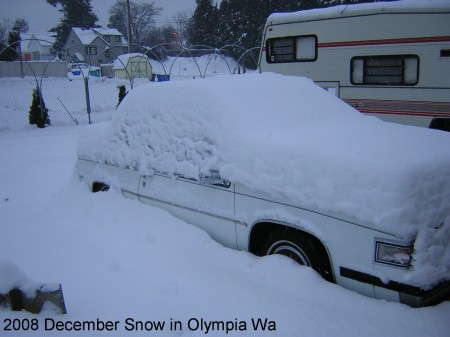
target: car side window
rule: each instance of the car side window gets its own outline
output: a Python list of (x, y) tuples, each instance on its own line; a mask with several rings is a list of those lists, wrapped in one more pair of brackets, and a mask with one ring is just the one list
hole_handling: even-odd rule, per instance
[(232, 185), (231, 184), (230, 182), (224, 179), (222, 179), (218, 171), (219, 170), (211, 170), (210, 172), (206, 174), (202, 174), (202, 172), (199, 176), (199, 179), (200, 183), (206, 185), (210, 185), (228, 188)]

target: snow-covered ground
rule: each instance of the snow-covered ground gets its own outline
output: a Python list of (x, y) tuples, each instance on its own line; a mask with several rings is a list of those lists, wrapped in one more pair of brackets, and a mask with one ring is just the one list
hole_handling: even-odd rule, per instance
[[(73, 173), (78, 135), (87, 126), (71, 126), (0, 133), (0, 153), (2, 158), (0, 169), (0, 288), (11, 270), (16, 272), (18, 284), (30, 279), (41, 282), (58, 282), (62, 284), (68, 314), (60, 316), (49, 309), (37, 315), (0, 308), (0, 336), (43, 336), (57, 334), (79, 336), (103, 335), (108, 336), (140, 335), (167, 336), (210, 336), (351, 337), (372, 336), (439, 337), (448, 336), (450, 329), (450, 301), (429, 308), (413, 309), (407, 306), (368, 298), (324, 281), (309, 268), (302, 267), (281, 256), (256, 257), (248, 253), (226, 249), (209, 238), (205, 233), (159, 209), (124, 198), (115, 190), (94, 194)], [(87, 331), (87, 321), (102, 322), (111, 321), (112, 331)], [(36, 323), (29, 330), (5, 331), (7, 323), (11, 329), (27, 321)], [(67, 331), (77, 326), (78, 321), (85, 331)], [(142, 331), (136, 321), (146, 322)], [(161, 323), (158, 332), (151, 322)], [(56, 326), (56, 321), (68, 322)], [(258, 320), (265, 325), (265, 332)], [(60, 332), (57, 327), (65, 326)]]

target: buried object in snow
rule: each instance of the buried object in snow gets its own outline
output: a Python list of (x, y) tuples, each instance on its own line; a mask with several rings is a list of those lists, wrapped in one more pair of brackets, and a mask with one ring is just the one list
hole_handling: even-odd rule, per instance
[(25, 310), (32, 313), (40, 313), (42, 310), (46, 302), (51, 303), (58, 313), (63, 314), (67, 313), (64, 300), (62, 288), (60, 284), (41, 284), (34, 292), (34, 296), (28, 296), (28, 294), (20, 289), (16, 288), (12, 289), (6, 294), (0, 294), (0, 302), (3, 306), (10, 307), (12, 311), (18, 311)]
[[(0, 259), (0, 306), (7, 307), (14, 311), (26, 310), (32, 313), (39, 313), (45, 308), (54, 310), (61, 314), (67, 314), (61, 284), (57, 283), (42, 283), (36, 282), (28, 278), (25, 273), (21, 270), (12, 262), (6, 259)], [(46, 307), (48, 305), (51, 307)]]

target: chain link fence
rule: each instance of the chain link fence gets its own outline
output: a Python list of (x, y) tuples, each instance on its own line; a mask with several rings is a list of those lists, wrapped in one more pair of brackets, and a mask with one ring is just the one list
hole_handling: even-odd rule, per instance
[[(0, 78), (0, 91), (2, 97), (0, 101), (0, 131), (33, 129), (37, 127), (29, 124), (29, 113), (32, 100), (32, 94), (38, 83), (41, 88), (43, 100), (47, 109), (52, 126), (65, 126), (92, 123), (109, 120), (114, 112), (118, 104), (118, 86), (125, 86), (127, 91), (131, 90), (129, 81), (124, 79), (99, 77), (77, 78), (73, 79), (65, 78), (45, 78), (36, 80), (33, 76), (23, 78)], [(150, 82), (145, 79), (134, 79), (133, 87)], [(90, 116), (88, 112), (88, 103), (90, 107)]]
[[(116, 109), (119, 99), (119, 86), (125, 86), (127, 92), (137, 86), (150, 82), (149, 78), (131, 76), (127, 72), (128, 79), (90, 76), (50, 77), (60, 75), (49, 75), (51, 66), (55, 66), (54, 61), (32, 64), (25, 61), (20, 64), (22, 77), (0, 77), (0, 132), (12, 130), (23, 130), (37, 128), (29, 123), (29, 114), (32, 101), (33, 90), (39, 86), (46, 109), (47, 107), (51, 126), (64, 126), (93, 123), (109, 120)], [(150, 48), (139, 46), (144, 52), (153, 54), (161, 48), (178, 47), (178, 53), (174, 56), (161, 56), (161, 60), (152, 60), (152, 73), (159, 75), (159, 80), (176, 80), (202, 78), (224, 74), (239, 74), (246, 69), (240, 62), (246, 57), (251, 57), (252, 62), (256, 65), (255, 57), (250, 55), (259, 48), (244, 50), (238, 46), (228, 46), (218, 49), (206, 47), (188, 48), (170, 43)], [(227, 48), (240, 48), (241, 55), (237, 61), (227, 56), (225, 52)], [(6, 62), (0, 73), (1, 76), (15, 76), (9, 74), (16, 62)], [(44, 66), (41, 70), (33, 69), (37, 66)], [(23, 70), (32, 71), (24, 74)], [(111, 74), (102, 76), (115, 76)]]

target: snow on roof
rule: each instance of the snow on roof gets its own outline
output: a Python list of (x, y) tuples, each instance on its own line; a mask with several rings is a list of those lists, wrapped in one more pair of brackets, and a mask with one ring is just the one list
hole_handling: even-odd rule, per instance
[(55, 37), (54, 37), (49, 34), (21, 34), (21, 45), (22, 51), (30, 51), (30, 45), (33, 41), (37, 41), (41, 46), (51, 46), (53, 45), (55, 41)]
[(53, 45), (56, 39), (55, 37), (49, 34), (32, 34), (33, 37), (38, 40), (41, 45), (45, 45), (49, 46)]
[(421, 226), (440, 224), (450, 213), (450, 133), (383, 122), (377, 118), (365, 116), (305, 78), (264, 73), (260, 74), (218, 77), (210, 79), (153, 83), (135, 88), (128, 94), (110, 123), (89, 129), (79, 140), (79, 157), (110, 162), (123, 167), (136, 167), (144, 174), (156, 171), (192, 177), (212, 169), (218, 169), (223, 178), (235, 183), (241, 183), (252, 189), (265, 191), (274, 196), (282, 196), (303, 207), (349, 216), (375, 228), (411, 238)]
[(96, 38), (99, 38), (103, 40), (104, 41), (101, 37), (96, 34), (92, 29), (85, 29), (76, 27), (72, 27), (73, 30), (76, 34), (82, 43), (82, 44), (87, 45), (91, 44)]
[(84, 62), (85, 60), (85, 59), (81, 53), (77, 52), (75, 52), (75, 55), (78, 61)]
[(321, 19), (352, 16), (372, 14), (392, 13), (427, 12), (446, 12), (450, 11), (450, 2), (447, 0), (403, 0), (399, 1), (380, 2), (370, 3), (366, 3), (347, 5), (342, 5), (325, 8), (313, 9), (300, 11), (289, 13), (272, 13), (267, 20), (268, 23), (275, 24), (280, 23), (306, 21), (316, 19)]
[(130, 59), (131, 58), (138, 57), (144, 61), (146, 60), (146, 61), (150, 62), (149, 58), (144, 54), (138, 53), (128, 53), (130, 54), (125, 54), (119, 55), (117, 59), (114, 62), (113, 70), (114, 69), (124, 69), (127, 65)]
[(122, 36), (122, 32), (121, 34), (117, 29), (113, 28), (103, 28), (99, 27), (101, 28), (93, 28), (92, 30), (98, 33), (98, 34), (105, 35), (112, 35), (116, 36), (118, 35)]

